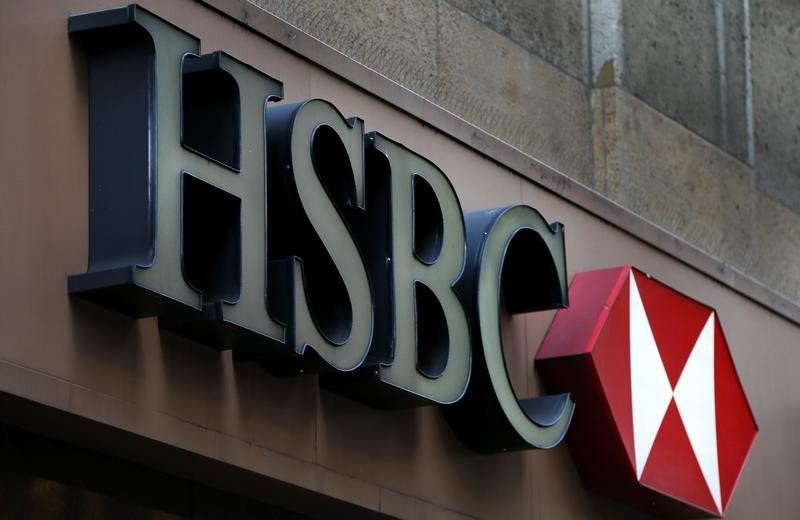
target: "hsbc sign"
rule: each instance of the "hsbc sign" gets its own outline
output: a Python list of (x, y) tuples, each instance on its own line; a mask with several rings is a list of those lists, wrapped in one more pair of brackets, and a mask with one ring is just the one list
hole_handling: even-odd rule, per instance
[[(723, 516), (758, 430), (739, 381), (716, 312), (628, 266), (579, 274), (570, 287), (571, 308), (558, 313), (537, 355), (539, 369), (549, 391), (572, 391), (581, 406), (591, 408), (586, 414), (577, 414), (567, 440), (585, 483), (601, 491), (671, 517)], [(608, 447), (598, 451), (598, 442)]]
[[(90, 186), (89, 270), (69, 277), (69, 293), (138, 318), (157, 315), (160, 327), (220, 349), (232, 349), (235, 360), (260, 363), (269, 371), (287, 376), (318, 372), (323, 386), (378, 407), (445, 404), (448, 421), (466, 445), (483, 452), (553, 447), (564, 437), (575, 406), (569, 394), (519, 400), (512, 388), (503, 361), (499, 303), (502, 294), (509, 313), (521, 313), (567, 305), (563, 226), (548, 224), (534, 208), (518, 205), (464, 215), (453, 187), (435, 164), (376, 131), (365, 135), (363, 120), (344, 117), (331, 103), (318, 99), (281, 104), (284, 85), (222, 52), (199, 55), (199, 40), (136, 6), (70, 17), (69, 32), (85, 48), (89, 70)], [(492, 427), (474, 429), (476, 420)]]
[[(580, 275), (573, 290), (576, 305), (558, 315), (538, 357), (554, 395), (520, 399), (511, 386), (503, 354), (501, 315), (568, 307), (564, 226), (548, 223), (533, 207), (518, 205), (464, 214), (452, 185), (437, 165), (378, 132), (365, 133), (362, 119), (343, 116), (334, 105), (320, 98), (285, 104), (282, 83), (219, 51), (201, 55), (199, 40), (137, 6), (71, 16), (68, 31), (86, 52), (89, 77), (89, 177), (90, 191), (89, 264), (86, 272), (69, 276), (69, 293), (136, 318), (158, 317), (159, 327), (232, 353), (236, 361), (257, 363), (277, 375), (318, 374), (322, 386), (374, 406), (385, 408), (439, 404), (457, 436), (475, 451), (490, 452), (553, 447), (563, 439), (573, 419), (576, 394), (584, 412), (576, 416), (577, 453), (600, 452), (618, 490), (656, 489), (699, 511), (723, 513), (755, 429), (714, 313), (699, 304), (678, 304), (671, 316), (692, 326), (672, 327), (668, 318), (654, 318), (649, 312), (675, 297), (631, 276), (614, 282), (620, 303), (612, 305), (615, 326), (591, 325), (604, 281)], [(558, 360), (578, 344), (594, 360), (593, 348), (614, 376), (602, 385), (607, 397), (588, 391), (584, 358)], [(609, 409), (615, 421), (599, 421), (612, 441), (607, 452), (591, 437), (592, 417)], [(675, 483), (661, 465), (675, 457), (688, 479)], [(609, 334), (611, 347), (597, 348)]]

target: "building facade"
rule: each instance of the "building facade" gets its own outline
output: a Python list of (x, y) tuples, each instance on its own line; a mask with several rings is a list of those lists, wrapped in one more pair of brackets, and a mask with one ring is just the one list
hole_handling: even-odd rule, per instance
[[(425, 282), (426, 270), (452, 251), (447, 242), (463, 213), (512, 206), (533, 208), (548, 226), (527, 228), (564, 237), (545, 246), (555, 267), (530, 261), (519, 278), (537, 295), (552, 278), (568, 283), (580, 272), (631, 265), (715, 311), (759, 432), (725, 512), (728, 518), (791, 518), (797, 514), (799, 400), (800, 325), (796, 178), (797, 116), (787, 92), (797, 92), (797, 10), (781, 2), (646, 3), (621, 1), (517, 2), (369, 2), (142, 1), (136, 9), (105, 0), (3, 3), (0, 7), (3, 118), (0, 128), (0, 245), (4, 302), (0, 311), (0, 506), (7, 517), (244, 518), (647, 518), (666, 514), (654, 506), (631, 506), (587, 488), (566, 442), (487, 454), (466, 447), (464, 431), (494, 433), (508, 415), (467, 415), (473, 425), (451, 427), (458, 394), (435, 389), (466, 346), (443, 292), (470, 273), (468, 254), (432, 301), (413, 308), (412, 329), (400, 328), (401, 281)], [(535, 358), (556, 312), (567, 300), (551, 296), (522, 307), (539, 312), (499, 313), (498, 334), (508, 391), (519, 400), (547, 395)], [(309, 134), (309, 177), (297, 167), (303, 140), (283, 131), (298, 124), (302, 106), (317, 106), (336, 135)], [(373, 199), (384, 159), (409, 174), (411, 195), (418, 204), (402, 214), (401, 184)], [(252, 351), (253, 338), (287, 330), (275, 343), (310, 345), (305, 355), (278, 359)], [(441, 313), (451, 342), (442, 359), (407, 346), (443, 332), (420, 324)], [(349, 240), (362, 258), (369, 287), (358, 293), (360, 271), (336, 255)], [(247, 310), (249, 295), (270, 306), (272, 324), (259, 331)], [(471, 316), (473, 353), (464, 370), (475, 386), (489, 354), (477, 348)], [(343, 354), (369, 312), (367, 350), (352, 359)], [(397, 247), (380, 256), (403, 230), (414, 244), (405, 271)], [(409, 347), (411, 381), (389, 373)], [(254, 110), (245, 110), (253, 88), (272, 94)], [(300, 258), (293, 269), (272, 260), (273, 243), (282, 258)], [(251, 161), (264, 166), (265, 178), (250, 183)], [(314, 229), (327, 254), (302, 239)], [(346, 227), (318, 231), (339, 214)], [(218, 315), (185, 315), (194, 297), (196, 310)], [(269, 197), (283, 188), (298, 200)], [(325, 160), (342, 169), (320, 174)], [(397, 387), (422, 399), (397, 398)], [(380, 338), (393, 348), (380, 358)]]

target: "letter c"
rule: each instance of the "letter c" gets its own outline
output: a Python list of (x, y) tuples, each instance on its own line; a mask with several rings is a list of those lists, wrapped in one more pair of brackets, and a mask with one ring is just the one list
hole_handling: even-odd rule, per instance
[(507, 371), (503, 354), (500, 321), (500, 302), (504, 297), (507, 311), (512, 314), (567, 306), (567, 292), (563, 226), (557, 223), (550, 226), (536, 210), (522, 204), (509, 207), (466, 214), (468, 264), (459, 287), (470, 313), (473, 360), (473, 371), (469, 389), (462, 400), (443, 409), (448, 421), (462, 441), (471, 448), (483, 452), (497, 452), (535, 448), (551, 448), (562, 440), (571, 422), (575, 404), (570, 394), (564, 394), (519, 400), (514, 392)]

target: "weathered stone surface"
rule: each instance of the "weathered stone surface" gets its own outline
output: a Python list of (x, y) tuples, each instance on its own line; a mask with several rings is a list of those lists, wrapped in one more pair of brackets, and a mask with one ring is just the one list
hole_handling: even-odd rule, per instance
[(766, 284), (796, 301), (800, 298), (800, 266), (795, 260), (800, 252), (800, 217), (754, 189), (754, 173), (750, 168), (617, 87), (594, 90), (596, 164), (595, 185), (598, 190), (620, 204)]
[(756, 258), (756, 268), (750, 274), (769, 287), (797, 302), (800, 298), (800, 264), (797, 260), (800, 256), (800, 216), (796, 213), (771, 197), (758, 192), (756, 211), (755, 234), (753, 241)]
[(446, 0), (451, 4), (462, 10), (539, 57), (588, 84), (589, 80), (589, 59), (588, 0), (540, 0), (533, 2), (526, 0)]
[(758, 176), (758, 186), (794, 210), (800, 212), (800, 104), (797, 97), (800, 92), (800, 3), (796, 2), (769, 0), (753, 0), (750, 7), (752, 27), (753, 114), (755, 150), (755, 166)]
[[(747, 33), (744, 0), (733, 0), (725, 2), (684, 0), (665, 2), (658, 0), (592, 0), (593, 29), (593, 51), (604, 50), (607, 59), (613, 59), (617, 75), (623, 87), (652, 106), (745, 162), (752, 162), (748, 122), (748, 84), (745, 41)], [(593, 52), (595, 77), (604, 63), (603, 53)], [(603, 19), (614, 15), (620, 16), (619, 25), (615, 28), (612, 20)]]
[(704, 143), (694, 135), (617, 87), (595, 90), (594, 95), (597, 123), (603, 127), (602, 149), (597, 151), (596, 188), (619, 203), (689, 241), (699, 245), (716, 256), (743, 264), (747, 257), (748, 236), (751, 232), (746, 224), (752, 221), (753, 201), (749, 189), (752, 184), (749, 170), (731, 157)]
[(255, 4), (313, 36), (357, 61), (385, 75), (426, 98), (434, 92), (437, 78), (437, 3), (426, 0), (409, 0), (401, 2), (390, 0), (376, 0), (369, 2), (352, 2), (345, 0), (249, 0)]
[(623, 24), (623, 35), (625, 58), (622, 80), (625, 88), (665, 114), (688, 126), (713, 142), (718, 142), (719, 80), (716, 19), (713, 2), (682, 1), (678, 2), (663, 2), (659, 0), (640, 0), (635, 2), (626, 1), (624, 5)]
[[(800, 109), (791, 96), (800, 89), (800, 62), (795, 55), (800, 47), (800, 6), (776, 0), (737, 0), (725, 1), (591, 0), (541, 3), (529, 6), (520, 0), (423, 0), (352, 3), (341, 0), (323, 1), (251, 0), (276, 15), (499, 138), (545, 162), (796, 301), (800, 300), (800, 265), (793, 261), (800, 252), (800, 145)], [(591, 10), (593, 81), (602, 75), (604, 87), (591, 92), (573, 70), (586, 32), (576, 20), (586, 2)], [(754, 106), (749, 106), (748, 10), (752, 4)], [(752, 123), (756, 123), (756, 175), (747, 164), (753, 157)], [(540, 39), (549, 40), (550, 48), (540, 46)], [(562, 70), (533, 55), (554, 61)], [(547, 21), (551, 14), (560, 22)]]
[(484, 26), (480, 22), (443, 2), (439, 20), (439, 87), (434, 99), (438, 104), (515, 146), (586, 184), (591, 184), (592, 165), (591, 134), (591, 112), (589, 106), (589, 91), (582, 83), (535, 57), (524, 49)]
[(589, 89), (579, 81), (534, 56), (527, 50), (489, 28), (444, 0), (403, 2), (384, 0), (363, 4), (339, 0), (331, 1), (289, 2), (285, 0), (252, 0), (258, 5), (309, 33), (354, 59), (372, 68), (490, 133), (547, 163), (586, 184), (592, 184), (591, 112), (589, 105)]

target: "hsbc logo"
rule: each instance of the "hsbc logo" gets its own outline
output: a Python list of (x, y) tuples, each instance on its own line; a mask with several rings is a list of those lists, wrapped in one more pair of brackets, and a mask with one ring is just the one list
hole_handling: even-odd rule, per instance
[(590, 487), (669, 517), (723, 516), (758, 430), (734, 367), (718, 318), (713, 310), (685, 296), (633, 268), (625, 267), (578, 274), (570, 287), (571, 308), (558, 313), (536, 358), (548, 390), (572, 391), (580, 405), (567, 441), (582, 477)]
[[(253, 362), (280, 376), (317, 375), (323, 387), (380, 408), (439, 404), (457, 436), (470, 448), (486, 453), (555, 446), (570, 428), (570, 448), (587, 484), (669, 516), (723, 515), (757, 431), (714, 311), (627, 267), (577, 275), (568, 295), (564, 229), (525, 204), (463, 214), (455, 189), (437, 165), (376, 131), (366, 133), (362, 119), (344, 116), (327, 100), (283, 103), (283, 83), (220, 51), (200, 55), (200, 40), (135, 5), (70, 17), (69, 32), (85, 51), (89, 73), (89, 259), (87, 271), (69, 276), (69, 294), (138, 318), (158, 317), (159, 327), (231, 353), (236, 362)], [(558, 313), (538, 355), (541, 371), (552, 395), (522, 399), (514, 393), (505, 364), (500, 316), (565, 307)]]

